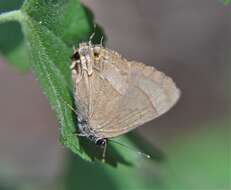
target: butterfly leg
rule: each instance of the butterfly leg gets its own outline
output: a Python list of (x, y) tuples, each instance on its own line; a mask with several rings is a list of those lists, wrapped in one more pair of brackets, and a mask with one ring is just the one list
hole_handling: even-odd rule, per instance
[(101, 71), (99, 67), (95, 65), (94, 65), (93, 69), (94, 69), (99, 72)]
[(106, 152), (107, 146), (107, 142), (108, 144), (107, 140), (105, 140), (105, 144), (103, 148), (102, 161), (103, 162), (105, 162)]
[(70, 67), (70, 68), (72, 72), (72, 77), (75, 82), (78, 83), (82, 78), (83, 73), (81, 64), (77, 61), (78, 62), (74, 61), (73, 61), (71, 66)]
[(104, 70), (104, 64), (103, 60), (104, 62), (103, 58), (104, 59), (102, 56), (98, 58), (97, 61), (96, 60), (93, 66), (93, 67), (96, 71), (101, 72)]
[(101, 57), (99, 63), (100, 72), (101, 71), (105, 70), (104, 69), (104, 59), (105, 58)]
[(82, 133), (81, 133), (76, 132), (72, 133), (79, 137), (85, 137), (86, 135)]

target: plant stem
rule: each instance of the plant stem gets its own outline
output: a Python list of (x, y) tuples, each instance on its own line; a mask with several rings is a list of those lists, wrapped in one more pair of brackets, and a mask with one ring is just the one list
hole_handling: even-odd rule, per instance
[(0, 24), (3, 23), (11, 21), (20, 21), (22, 19), (23, 15), (21, 11), (22, 10), (15, 10), (13, 11), (7, 12), (0, 14)]

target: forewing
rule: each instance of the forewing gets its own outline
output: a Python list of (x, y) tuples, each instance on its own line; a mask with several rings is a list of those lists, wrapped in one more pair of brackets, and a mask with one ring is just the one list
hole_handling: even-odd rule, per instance
[[(162, 72), (159, 71), (153, 67), (145, 65), (145, 64), (133, 61), (130, 62), (124, 59), (116, 52), (112, 51), (110, 63), (112, 63), (112, 66), (119, 70), (122, 75), (127, 77), (127, 82), (129, 86), (136, 86), (146, 93), (150, 99), (150, 100), (157, 111), (159, 116), (160, 115), (166, 112), (176, 103), (180, 96), (180, 90), (176, 86), (173, 80)], [(110, 71), (106, 71), (108, 76)]]
[[(95, 124), (96, 134), (103, 137), (114, 137), (125, 133), (161, 115), (169, 110), (176, 102), (180, 96), (180, 92), (172, 80), (163, 73), (158, 71), (153, 67), (147, 66), (141, 63), (133, 62), (129, 62), (121, 58), (118, 54), (114, 54), (105, 66), (104, 70), (101, 74), (104, 78), (104, 82), (109, 83), (114, 90), (118, 92), (117, 96), (112, 98), (108, 94), (107, 103), (101, 104), (104, 113), (100, 120), (92, 118)], [(98, 113), (96, 112), (96, 118)]]

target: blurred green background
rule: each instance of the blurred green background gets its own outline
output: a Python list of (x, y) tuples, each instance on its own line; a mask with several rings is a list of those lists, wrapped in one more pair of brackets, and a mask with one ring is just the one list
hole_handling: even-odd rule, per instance
[[(28, 58), (24, 48), (24, 40), (18, 24), (10, 23), (0, 25), (0, 46), (2, 54), (0, 62), (0, 189), (78, 189), (202, 189), (231, 189), (231, 159), (230, 155), (231, 97), (230, 81), (231, 41), (231, 16), (230, 5), (224, 6), (223, 1), (197, 0), (168, 0), (164, 1), (120, 0), (85, 0), (81, 2), (93, 12), (97, 23), (104, 29), (107, 37), (106, 46), (119, 52), (128, 59), (140, 61), (153, 66), (171, 76), (182, 91), (182, 97), (176, 106), (168, 113), (134, 131), (144, 139), (142, 141), (135, 136), (136, 141), (150, 142), (143, 145), (152, 147), (156, 153), (154, 160), (148, 160), (124, 148), (124, 155), (133, 155), (132, 166), (120, 164), (116, 167), (102, 164), (97, 162), (91, 163), (84, 161), (64, 148), (58, 141), (58, 123), (48, 104), (47, 98), (43, 95), (38, 83), (30, 72), (25, 72), (28, 67)], [(13, 10), (19, 8), (22, 1), (0, 0), (0, 11)], [(20, 63), (24, 72), (20, 72), (8, 63)], [(150, 150), (143, 148), (144, 153)]]

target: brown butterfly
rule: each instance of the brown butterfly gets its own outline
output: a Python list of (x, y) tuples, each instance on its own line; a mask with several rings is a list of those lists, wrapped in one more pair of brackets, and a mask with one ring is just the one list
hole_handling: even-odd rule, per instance
[(141, 125), (158, 117), (166, 112), (176, 103), (180, 96), (180, 90), (177, 88), (172, 79), (167, 76), (153, 67), (149, 66), (133, 61), (128, 61), (116, 52), (105, 48), (101, 44), (97, 45), (93, 45), (91, 42), (87, 43), (80, 43), (79, 48), (75, 49), (72, 58), (71, 70), (75, 88), (75, 98), (76, 108), (75, 112), (77, 116), (79, 136), (84, 136), (98, 145), (104, 148), (103, 154), (103, 158), (105, 157), (107, 142), (108, 138), (116, 137), (126, 133)]

